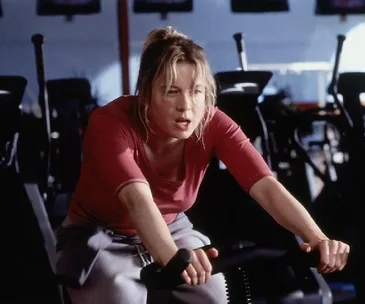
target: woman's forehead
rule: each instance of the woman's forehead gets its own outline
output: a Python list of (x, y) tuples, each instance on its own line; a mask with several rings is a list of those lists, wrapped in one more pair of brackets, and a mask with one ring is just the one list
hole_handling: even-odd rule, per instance
[(159, 85), (162, 86), (166, 87), (170, 86), (183, 87), (187, 87), (204, 86), (206, 81), (201, 73), (197, 74), (194, 70), (194, 72), (183, 71), (179, 70), (181, 71), (176, 71), (176, 73), (171, 73), (165, 72), (158, 80)]

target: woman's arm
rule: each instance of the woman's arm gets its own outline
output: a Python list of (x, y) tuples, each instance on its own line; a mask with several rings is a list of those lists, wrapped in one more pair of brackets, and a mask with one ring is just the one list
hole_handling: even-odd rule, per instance
[(313, 220), (306, 210), (274, 177), (270, 169), (262, 157), (246, 136), (241, 129), (232, 119), (222, 112), (218, 110), (212, 120), (214, 141), (214, 149), (219, 159), (223, 161), (231, 173), (242, 187), (246, 191), (282, 226), (300, 237), (305, 241), (328, 239)]
[(282, 184), (272, 177), (264, 177), (253, 185), (249, 192), (252, 197), (282, 226), (303, 239), (303, 241), (310, 243), (316, 243), (322, 240), (327, 240), (327, 237), (321, 230), (304, 207), (288, 192)]
[(343, 269), (347, 263), (350, 247), (346, 244), (340, 241), (334, 240), (330, 240), (320, 229), (307, 211), (277, 180), (272, 177), (264, 177), (253, 185), (250, 191), (251, 196), (282, 226), (302, 238), (304, 242), (301, 246), (301, 249), (307, 252), (317, 248), (320, 253), (320, 260), (317, 269), (322, 273), (327, 273)]
[[(166, 265), (178, 249), (162, 216), (153, 199), (151, 191), (148, 185), (144, 183), (132, 183), (119, 190), (118, 198), (127, 208), (130, 216), (136, 228), (138, 234), (145, 247), (156, 261), (162, 265)], [(219, 254), (214, 247), (206, 251), (199, 249), (192, 251), (193, 259), (191, 263), (182, 274), (184, 281), (189, 284), (202, 284), (208, 281), (211, 275), (212, 267), (208, 258), (214, 258)]]
[(167, 263), (177, 251), (178, 249), (170, 234), (166, 223), (153, 199), (151, 191), (148, 185), (143, 183), (132, 183), (122, 188), (118, 195), (118, 198), (127, 208), (132, 221), (135, 224), (137, 232), (144, 245), (157, 262), (163, 265), (167, 264)]
[(321, 258), (318, 267), (319, 271), (325, 273), (343, 269), (347, 262), (350, 249), (348, 245), (342, 242), (335, 240), (329, 240), (317, 225), (303, 206), (274, 178), (272, 173), (267, 165), (261, 156), (238, 126), (228, 116), (218, 110), (212, 121), (212, 128), (213, 146), (218, 158), (222, 160), (240, 185), (283, 227), (302, 238), (304, 242), (301, 246), (301, 249), (307, 252), (315, 249), (319, 250)]

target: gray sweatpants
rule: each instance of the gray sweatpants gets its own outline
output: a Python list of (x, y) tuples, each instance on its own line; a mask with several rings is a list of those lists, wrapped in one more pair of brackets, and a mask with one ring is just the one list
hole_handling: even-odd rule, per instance
[[(141, 268), (153, 261), (150, 255), (141, 244), (138, 237), (122, 239), (120, 242), (113, 242), (107, 245), (104, 249), (100, 250), (82, 288), (78, 289), (69, 288), (68, 290), (73, 304), (144, 304), (147, 300), (147, 292), (146, 287), (139, 281)], [(223, 304), (227, 303), (226, 283), (223, 274), (216, 274), (205, 284), (195, 286), (183, 285), (169, 292), (160, 293), (160, 298), (155, 303), (188, 303), (197, 304), (202, 303)], [(195, 230), (186, 215), (182, 213), (178, 215), (175, 221), (169, 225), (169, 229), (174, 240), (179, 248), (195, 249), (210, 244), (210, 240), (206, 236)]]

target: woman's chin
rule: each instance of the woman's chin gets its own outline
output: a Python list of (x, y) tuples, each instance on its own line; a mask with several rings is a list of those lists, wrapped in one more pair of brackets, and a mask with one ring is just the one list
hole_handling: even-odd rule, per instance
[(171, 135), (175, 138), (179, 140), (181, 140), (188, 139), (193, 133), (193, 131), (189, 130), (185, 130), (187, 131), (177, 131), (171, 132), (173, 133)]

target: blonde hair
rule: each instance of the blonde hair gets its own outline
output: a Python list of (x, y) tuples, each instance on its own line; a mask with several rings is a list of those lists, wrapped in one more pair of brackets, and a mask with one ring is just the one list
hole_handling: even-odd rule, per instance
[(140, 95), (136, 105), (135, 112), (144, 132), (148, 137), (149, 123), (147, 115), (152, 95), (152, 88), (157, 78), (164, 75), (166, 79), (166, 92), (169, 90), (176, 77), (177, 63), (186, 62), (193, 64), (196, 70), (195, 79), (200, 77), (204, 80), (205, 86), (205, 94), (206, 110), (203, 118), (194, 132), (197, 140), (202, 140), (204, 130), (212, 116), (214, 107), (216, 100), (216, 84), (209, 65), (203, 50), (200, 46), (193, 42), (189, 37), (170, 26), (169, 27), (157, 29), (149, 33), (143, 46), (142, 51), (139, 73), (136, 88), (136, 95)]

